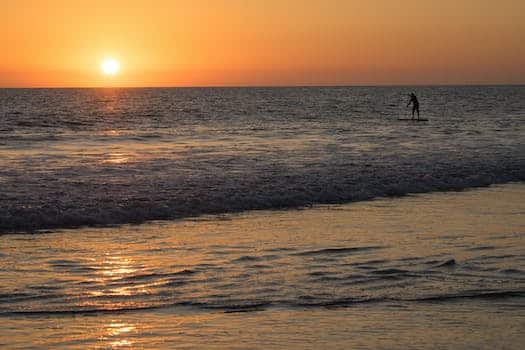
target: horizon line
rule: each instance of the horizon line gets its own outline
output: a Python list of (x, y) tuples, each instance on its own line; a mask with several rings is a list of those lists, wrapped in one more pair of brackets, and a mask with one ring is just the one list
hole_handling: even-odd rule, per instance
[(428, 84), (347, 84), (329, 84), (311, 85), (307, 84), (303, 85), (299, 84), (283, 85), (169, 85), (147, 86), (63, 86), (0, 86), (0, 89), (163, 89), (174, 89), (179, 88), (183, 89), (196, 88), (320, 88), (324, 87), (328, 88), (332, 87), (446, 87), (450, 86), (465, 87), (483, 86), (487, 87), (492, 86), (525, 86), (525, 82), (521, 83), (450, 83)]

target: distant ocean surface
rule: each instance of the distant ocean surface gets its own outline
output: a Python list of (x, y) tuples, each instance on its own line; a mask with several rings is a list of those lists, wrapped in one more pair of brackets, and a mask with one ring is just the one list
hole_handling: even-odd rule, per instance
[[(525, 180), (525, 86), (450, 87), (197, 88), (151, 89), (0, 89), (0, 233), (132, 223), (258, 209), (272, 209), (367, 200), (380, 197), (459, 189)], [(428, 122), (398, 121), (409, 116), (408, 94), (413, 91), (419, 96), (422, 115)]]

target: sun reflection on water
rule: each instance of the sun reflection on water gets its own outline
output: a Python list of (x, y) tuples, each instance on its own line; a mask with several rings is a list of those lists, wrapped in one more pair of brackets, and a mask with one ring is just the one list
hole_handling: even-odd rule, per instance
[[(85, 282), (94, 286), (85, 292), (86, 298), (78, 301), (76, 305), (79, 309), (88, 310), (129, 310), (146, 307), (150, 304), (142, 300), (142, 296), (151, 294), (151, 287), (147, 282), (141, 283), (134, 280), (133, 277), (141, 274), (144, 269), (143, 265), (135, 260), (118, 254), (112, 255), (105, 253), (100, 259), (93, 261), (92, 268), (95, 273), (88, 278)], [(114, 324), (116, 331), (123, 332), (132, 329), (124, 327), (118, 327)]]
[(110, 345), (114, 348), (126, 346), (131, 346), (133, 343), (131, 341), (127, 340), (118, 340), (120, 341), (115, 341), (110, 343)]
[(126, 163), (129, 161), (130, 157), (129, 155), (122, 153), (109, 153), (108, 155), (107, 153), (107, 158), (103, 160), (104, 163), (121, 164)]
[(119, 335), (124, 333), (128, 333), (136, 330), (136, 326), (130, 324), (124, 323), (112, 323), (108, 325), (107, 330), (109, 336), (114, 336)]
[(119, 256), (110, 256), (105, 259), (102, 264), (103, 268), (102, 274), (106, 276), (113, 277), (121, 278), (125, 275), (134, 274), (138, 269), (133, 267), (133, 263), (130, 258), (126, 258)]
[[(141, 268), (131, 259), (117, 255), (112, 256), (106, 256), (96, 264), (98, 267), (98, 277), (92, 280), (97, 282), (101, 285), (101, 289), (89, 292), (92, 297), (115, 296), (130, 296), (138, 292), (137, 290), (143, 293), (147, 292), (147, 290), (144, 286), (130, 285), (112, 285), (120, 280), (133, 275), (138, 272)], [(105, 305), (110, 309), (114, 309), (119, 307), (120, 303), (116, 303), (109, 305)]]
[(136, 325), (115, 321), (110, 322), (103, 330), (105, 334), (101, 338), (101, 340), (106, 341), (110, 348), (131, 347), (134, 343), (133, 339), (128, 339), (135, 333), (137, 333), (137, 329)]

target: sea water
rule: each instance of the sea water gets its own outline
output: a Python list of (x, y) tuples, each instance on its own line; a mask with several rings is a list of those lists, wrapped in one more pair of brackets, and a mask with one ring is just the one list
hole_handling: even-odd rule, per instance
[[(525, 87), (342, 88), (333, 88), (0, 90), (2, 114), (0, 149), (0, 288), (0, 346), (8, 349), (55, 348), (237, 348), (281, 349), (412, 348), (521, 348), (525, 323), (525, 228), (524, 145)], [(407, 93), (416, 90), (427, 122), (397, 121), (406, 115)], [(490, 185), (489, 189), (473, 190), (468, 188)]]
[(0, 347), (9, 349), (389, 349), (521, 349), (525, 340), (525, 184), (511, 184), (459, 193), (436, 193), (339, 205), (319, 206), (303, 210), (261, 211), (106, 228), (67, 229), (43, 234), (0, 235)]
[[(461, 189), (525, 179), (525, 87), (507, 87), (247, 88), (126, 89), (0, 89), (0, 232), (130, 223), (257, 209), (296, 207), (320, 203), (339, 203), (424, 192)], [(420, 96), (422, 116), (430, 122), (398, 121), (409, 115), (408, 94), (413, 90)]]

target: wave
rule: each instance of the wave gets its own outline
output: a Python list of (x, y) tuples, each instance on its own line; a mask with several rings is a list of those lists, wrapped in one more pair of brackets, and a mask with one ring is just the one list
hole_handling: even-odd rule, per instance
[(97, 184), (98, 178), (77, 182), (63, 179), (58, 190), (51, 186), (41, 185), (41, 192), (30, 192), (31, 186), (21, 188), (18, 183), (2, 183), (7, 188), (12, 186), (14, 195), (4, 192), (4, 198), (0, 202), (0, 233), (34, 232), (45, 230), (91, 226), (95, 227), (142, 223), (154, 220), (171, 220), (210, 214), (220, 214), (253, 210), (264, 210), (298, 208), (319, 204), (335, 204), (370, 200), (380, 197), (397, 197), (411, 194), (441, 191), (455, 191), (501, 183), (525, 181), (525, 160), (466, 163), (462, 165), (436, 166), (426, 163), (408, 167), (368, 166), (350, 168), (344, 167), (321, 169), (306, 173), (294, 173), (289, 169), (270, 169), (269, 173), (249, 174), (245, 172), (228, 172), (214, 176), (204, 172), (192, 174), (187, 179), (165, 176), (157, 180), (135, 180), (133, 175), (123, 174), (115, 169), (115, 176), (120, 176), (118, 181), (107, 181)]
[[(523, 139), (524, 91), (523, 87), (476, 88), (475, 93), (469, 88), (424, 88), (429, 107), (424, 114), (431, 120), (425, 126), (394, 122), (399, 116), (399, 97), (405, 97), (406, 88), (382, 88), (234, 89), (181, 89), (121, 90), (109, 98), (87, 90), (38, 90), (14, 91), (0, 98), (5, 108), (0, 134), (0, 233), (30, 232), (87, 226), (106, 226), (264, 209), (302, 208), (317, 204), (344, 203), (438, 191), (448, 191), (525, 180), (525, 164)], [(501, 95), (508, 96), (505, 104), (500, 103)]]
[(349, 254), (366, 251), (382, 249), (386, 247), (379, 246), (368, 246), (366, 247), (354, 247), (332, 248), (328, 248), (318, 250), (306, 251), (294, 254), (296, 255), (301, 256), (313, 256), (320, 255), (345, 254)]
[(307, 295), (300, 296), (295, 300), (250, 300), (215, 303), (183, 301), (160, 304), (113, 307), (74, 308), (68, 309), (14, 310), (0, 311), (0, 317), (7, 317), (19, 315), (24, 316), (74, 315), (83, 314), (111, 314), (174, 308), (183, 308), (198, 311), (221, 311), (226, 313), (239, 312), (248, 312), (261, 311), (276, 307), (283, 308), (320, 308), (349, 307), (362, 304), (379, 303), (437, 303), (454, 302), (458, 300), (497, 300), (513, 298), (525, 298), (525, 290), (506, 290), (502, 291), (476, 291), (411, 298), (371, 297), (354, 298), (350, 297), (329, 299), (321, 299)]
[(410, 301), (427, 302), (427, 301), (440, 302), (452, 301), (460, 299), (486, 299), (490, 300), (512, 298), (517, 297), (521, 298), (525, 297), (525, 291), (521, 290), (515, 291), (503, 291), (481, 292), (465, 292), (454, 294), (439, 295), (408, 300)]

